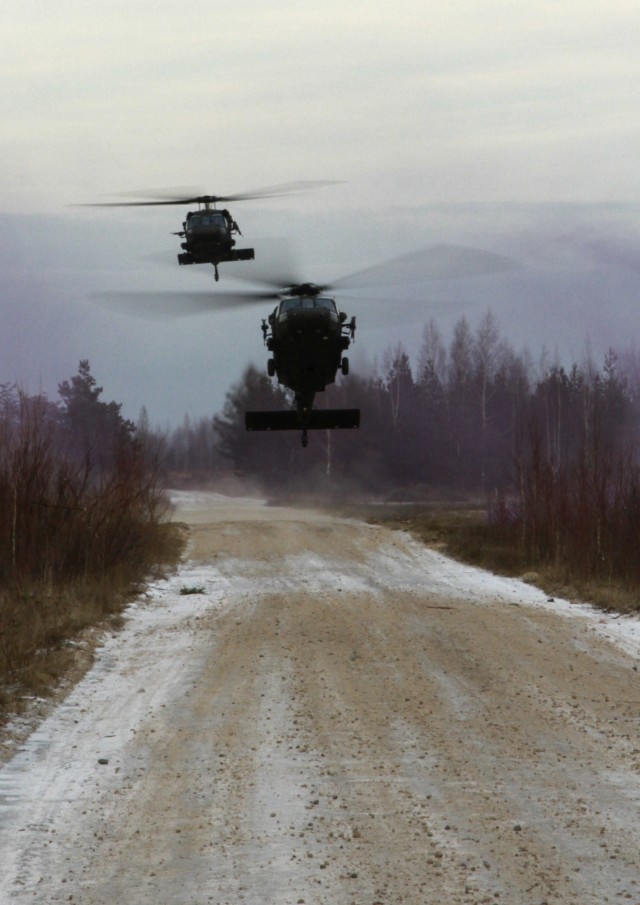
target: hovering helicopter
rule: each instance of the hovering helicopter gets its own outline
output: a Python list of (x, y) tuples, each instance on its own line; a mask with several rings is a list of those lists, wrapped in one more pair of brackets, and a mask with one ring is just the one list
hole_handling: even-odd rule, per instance
[(198, 204), (198, 211), (187, 211), (181, 230), (172, 234), (183, 239), (180, 247), (184, 250), (176, 256), (180, 265), (187, 265), (207, 263), (214, 266), (215, 282), (219, 281), (219, 264), (226, 262), (253, 260), (255, 256), (254, 248), (236, 248), (236, 235), (242, 236), (240, 228), (228, 209), (218, 209), (217, 205), (222, 203), (260, 199), (296, 193), (312, 188), (336, 183), (326, 181), (307, 181), (289, 183), (244, 193), (225, 195), (171, 195), (147, 201), (113, 202), (86, 205), (96, 207), (135, 207)]
[(309, 429), (352, 429), (360, 426), (360, 409), (314, 409), (315, 396), (335, 381), (339, 372), (345, 376), (349, 373), (349, 361), (345, 354), (355, 337), (356, 319), (338, 310), (333, 292), (382, 286), (410, 284), (511, 270), (519, 267), (512, 259), (480, 249), (449, 245), (436, 245), (416, 251), (323, 284), (299, 280), (291, 274), (268, 274), (245, 278), (265, 286), (247, 291), (203, 292), (186, 292), (100, 293), (99, 297), (109, 302), (118, 301), (156, 315), (160, 313), (192, 313), (197, 311), (235, 308), (242, 305), (277, 301), (276, 307), (262, 322), (263, 340), (270, 354), (267, 363), (267, 373), (294, 394), (294, 406), (291, 410), (273, 411), (249, 411), (244, 414), (246, 431), (301, 430), (302, 446), (307, 447)]
[(356, 319), (338, 310), (333, 294), (334, 290), (350, 290), (389, 285), (415, 284), (424, 281), (468, 276), (511, 269), (518, 265), (504, 256), (478, 249), (443, 244), (422, 249), (336, 279), (325, 285), (271, 278), (272, 292), (256, 291), (235, 296), (240, 303), (276, 299), (278, 304), (262, 325), (264, 343), (271, 354), (267, 362), (267, 374), (294, 393), (294, 409), (281, 411), (245, 412), (245, 426), (248, 431), (301, 430), (302, 447), (308, 446), (308, 429), (356, 429), (360, 424), (360, 409), (314, 409), (315, 395), (334, 382), (339, 370), (344, 377), (349, 374), (349, 360), (344, 354), (355, 339)]
[(295, 410), (275, 412), (245, 412), (245, 426), (248, 431), (302, 429), (302, 446), (307, 447), (309, 428), (359, 428), (360, 413), (359, 409), (313, 409), (315, 394), (325, 390), (327, 385), (335, 382), (338, 369), (345, 377), (349, 372), (349, 359), (343, 354), (355, 338), (356, 320), (355, 315), (347, 323), (347, 314), (338, 311), (335, 300), (325, 294), (327, 288), (309, 282), (285, 288), (276, 308), (262, 324), (264, 343), (272, 354), (267, 363), (267, 372), (270, 377), (277, 376), (278, 382), (294, 392)]

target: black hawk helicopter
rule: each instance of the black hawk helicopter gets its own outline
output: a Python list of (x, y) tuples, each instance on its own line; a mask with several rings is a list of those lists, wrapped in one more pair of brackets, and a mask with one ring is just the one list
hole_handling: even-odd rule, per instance
[(264, 343), (272, 354), (267, 363), (267, 372), (270, 377), (277, 377), (279, 383), (294, 392), (295, 410), (275, 412), (245, 412), (245, 424), (247, 431), (302, 429), (302, 446), (308, 445), (308, 430), (312, 428), (334, 429), (359, 427), (361, 412), (357, 409), (313, 409), (315, 394), (324, 391), (327, 385), (335, 382), (338, 371), (346, 376), (349, 372), (349, 360), (344, 354), (355, 337), (356, 323), (355, 315), (348, 322), (346, 313), (338, 311), (335, 299), (325, 294), (330, 288), (310, 283), (305, 283), (282, 288), (278, 295), (278, 305), (262, 324)]
[[(262, 323), (263, 340), (270, 354), (267, 363), (267, 373), (294, 394), (294, 408), (282, 411), (250, 411), (245, 413), (246, 431), (300, 430), (303, 447), (308, 446), (308, 431), (312, 429), (352, 429), (360, 426), (360, 409), (330, 409), (314, 408), (315, 396), (335, 381), (339, 371), (343, 375), (349, 374), (349, 361), (345, 354), (355, 337), (356, 319), (338, 310), (333, 293), (383, 286), (399, 286), (511, 270), (518, 266), (510, 258), (480, 249), (449, 245), (436, 245), (419, 250), (322, 284), (298, 280), (289, 266), (287, 272), (269, 273), (276, 266), (271, 253), (271, 267), (266, 268), (262, 276), (240, 277), (264, 286), (247, 291), (115, 293), (115, 297), (127, 306), (144, 307), (147, 313), (192, 313), (196, 311), (235, 308), (240, 305), (276, 302), (276, 306)], [(114, 293), (102, 293), (100, 297), (113, 301)]]
[[(254, 248), (237, 248), (235, 236), (242, 236), (240, 228), (228, 209), (218, 209), (218, 204), (267, 198), (291, 194), (321, 186), (335, 184), (330, 181), (305, 181), (288, 183), (268, 188), (259, 189), (248, 192), (225, 195), (194, 194), (186, 191), (146, 201), (116, 202), (98, 203), (84, 206), (101, 207), (138, 207), (198, 204), (198, 210), (187, 212), (180, 231), (172, 233), (182, 239), (181, 246), (183, 250), (177, 256), (179, 265), (210, 264), (214, 266), (215, 280), (219, 280), (218, 264), (226, 262), (253, 260), (255, 256)], [(138, 192), (137, 195), (150, 194)]]
[(349, 360), (344, 354), (355, 339), (356, 319), (338, 310), (333, 293), (373, 287), (419, 283), (423, 281), (475, 275), (514, 268), (514, 262), (503, 256), (478, 249), (443, 244), (422, 249), (338, 278), (325, 285), (272, 277), (270, 281), (276, 291), (237, 294), (238, 301), (277, 300), (277, 306), (262, 324), (264, 342), (271, 355), (267, 362), (267, 372), (270, 377), (277, 377), (278, 383), (293, 391), (295, 408), (288, 411), (245, 412), (245, 426), (248, 431), (301, 430), (302, 446), (307, 447), (309, 429), (357, 428), (360, 424), (360, 409), (314, 409), (315, 396), (335, 381), (339, 370), (345, 377), (349, 372)]

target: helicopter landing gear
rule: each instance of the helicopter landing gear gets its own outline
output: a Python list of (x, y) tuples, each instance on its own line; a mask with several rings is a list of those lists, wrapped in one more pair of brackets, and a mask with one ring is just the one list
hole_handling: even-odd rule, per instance
[(308, 446), (308, 436), (307, 429), (303, 429), (302, 435), (301, 439), (302, 447), (305, 448)]
[(271, 377), (275, 376), (275, 363), (273, 358), (269, 358), (267, 362), (267, 372), (269, 377)]
[(349, 360), (347, 357), (343, 357), (341, 361), (341, 373), (346, 377), (349, 373)]
[(213, 264), (214, 268), (215, 281), (218, 282), (219, 280), (219, 278), (218, 265), (215, 263)]

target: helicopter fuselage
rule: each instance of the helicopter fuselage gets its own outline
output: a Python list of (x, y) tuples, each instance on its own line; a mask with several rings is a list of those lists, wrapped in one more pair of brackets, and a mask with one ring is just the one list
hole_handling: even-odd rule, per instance
[(216, 270), (217, 279), (217, 266), (223, 262), (242, 260), (252, 260), (255, 256), (254, 249), (237, 249), (234, 234), (240, 232), (238, 225), (232, 218), (229, 211), (206, 208), (202, 210), (188, 212), (183, 223), (183, 230), (177, 234), (183, 238), (181, 246), (184, 251), (178, 255), (179, 264), (184, 265), (205, 263), (212, 264)]
[(346, 315), (338, 311), (334, 299), (316, 294), (284, 296), (263, 326), (265, 342), (272, 356), (268, 363), (268, 374), (277, 377), (279, 383), (295, 393), (297, 408), (311, 409), (315, 393), (322, 391), (335, 380), (338, 369), (344, 374), (348, 373), (348, 360), (343, 355), (355, 333), (355, 318), (346, 326)]

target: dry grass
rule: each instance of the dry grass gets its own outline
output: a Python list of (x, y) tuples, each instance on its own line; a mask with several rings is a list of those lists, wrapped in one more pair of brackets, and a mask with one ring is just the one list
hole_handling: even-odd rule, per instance
[(465, 504), (413, 504), (409, 506), (359, 507), (358, 514), (371, 522), (406, 530), (429, 546), (436, 548), (461, 561), (510, 577), (519, 577), (540, 588), (551, 596), (590, 603), (604, 610), (625, 613), (638, 612), (640, 608), (640, 596), (637, 588), (610, 580), (597, 580), (566, 565), (553, 567), (535, 560), (521, 551), (504, 528), (489, 522), (486, 509), (473, 500)]
[(77, 404), (63, 411), (41, 397), (29, 397), (20, 391), (4, 388), (0, 398), (0, 709), (14, 709), (23, 695), (43, 695), (60, 679), (73, 659), (73, 641), (89, 627), (111, 620), (112, 627), (125, 605), (138, 593), (147, 577), (160, 567), (177, 563), (185, 539), (179, 527), (168, 524), (169, 504), (159, 485), (159, 450), (151, 441), (137, 438), (132, 425), (120, 418), (118, 405), (100, 403), (87, 369), (69, 397)]
[(177, 565), (184, 548), (185, 536), (181, 526), (165, 523), (156, 525), (155, 536), (152, 540), (146, 527), (147, 542), (145, 554), (134, 567), (115, 568), (100, 576), (83, 577), (61, 584), (39, 581), (27, 584), (21, 588), (11, 587), (0, 590), (0, 613), (3, 629), (0, 639), (0, 712), (19, 712), (23, 702), (31, 697), (48, 695), (77, 662), (78, 642), (88, 630), (100, 626), (112, 630), (122, 625), (122, 610), (140, 593), (148, 577), (158, 577)]

